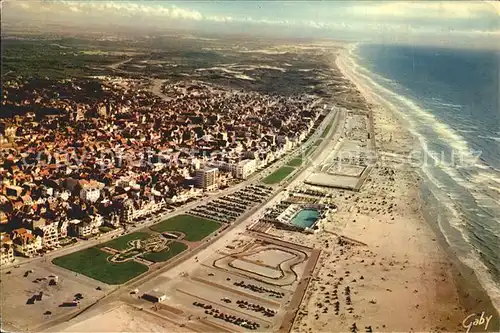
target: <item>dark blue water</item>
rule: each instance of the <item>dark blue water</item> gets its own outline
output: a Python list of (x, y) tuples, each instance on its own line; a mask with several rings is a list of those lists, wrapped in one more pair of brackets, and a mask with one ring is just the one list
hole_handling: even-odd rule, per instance
[(421, 147), (422, 154), (429, 158), (427, 163), (420, 163), (419, 169), (424, 181), (422, 188), (422, 197), (431, 220), (442, 232), (451, 247), (464, 262), (476, 270), (481, 281), (494, 300), (500, 301), (500, 104), (500, 53), (493, 51), (479, 51), (403, 46), (362, 45), (351, 51), (351, 58), (358, 66), (357, 73), (375, 93), (400, 115), (417, 139)]

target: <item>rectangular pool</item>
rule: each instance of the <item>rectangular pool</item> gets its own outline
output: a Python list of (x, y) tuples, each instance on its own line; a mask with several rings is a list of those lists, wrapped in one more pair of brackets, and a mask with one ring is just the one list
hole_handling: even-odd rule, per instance
[(317, 210), (313, 209), (303, 209), (294, 216), (291, 221), (293, 225), (304, 228), (309, 228), (314, 225), (315, 222), (319, 219), (320, 215), (320, 214)]

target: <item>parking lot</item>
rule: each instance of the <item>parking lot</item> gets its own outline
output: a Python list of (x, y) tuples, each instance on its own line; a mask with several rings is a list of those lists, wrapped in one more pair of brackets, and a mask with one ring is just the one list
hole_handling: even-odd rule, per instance
[[(313, 250), (299, 245), (287, 247), (286, 243), (269, 238), (261, 239), (253, 236), (242, 236), (231, 245), (214, 252), (212, 256), (201, 262), (199, 268), (192, 272), (173, 277), (169, 275), (160, 276), (142, 285), (139, 291), (123, 296), (122, 300), (145, 311), (194, 331), (203, 332), (248, 332), (276, 331), (283, 325), (282, 321), (297, 311), (297, 297), (293, 295), (298, 292), (300, 297), (304, 291), (304, 279), (309, 279), (311, 272), (305, 270), (317, 257), (311, 254)], [(232, 258), (237, 262), (249, 264), (242, 267), (234, 265), (228, 270), (217, 266), (216, 262), (223, 258)], [(142, 299), (141, 295), (153, 291), (165, 295), (166, 299), (157, 303)]]
[(197, 216), (211, 219), (226, 223), (232, 223), (251, 208), (263, 202), (272, 194), (273, 190), (271, 187), (260, 185), (249, 185), (233, 193), (214, 200), (205, 204), (192, 209), (189, 213)]

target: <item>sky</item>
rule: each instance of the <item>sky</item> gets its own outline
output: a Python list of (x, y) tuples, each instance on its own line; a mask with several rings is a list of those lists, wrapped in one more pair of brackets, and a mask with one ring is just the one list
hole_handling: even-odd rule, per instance
[(159, 30), (178, 30), (209, 33), (241, 33), (267, 37), (295, 37), (319, 39), (424, 43), (433, 42), (468, 44), (500, 45), (500, 1), (427, 1), (423, 2), (413, 1), (279, 1), (275, 0), (259, 1), (234, 0), (218, 1), (115, 1), (103, 0), (97, 1), (75, 0), (2, 0), (2, 22), (35, 22), (65, 24), (77, 26), (125, 26), (138, 29), (153, 28)]

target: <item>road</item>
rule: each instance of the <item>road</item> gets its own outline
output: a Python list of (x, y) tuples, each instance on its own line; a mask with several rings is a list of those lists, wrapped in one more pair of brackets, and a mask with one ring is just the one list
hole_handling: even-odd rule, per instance
[[(319, 137), (328, 123), (334, 115), (330, 112), (316, 130), (305, 143), (297, 147), (288, 153), (281, 159), (277, 161), (270, 166), (254, 174), (250, 178), (227, 189), (184, 205), (170, 212), (159, 215), (135, 226), (127, 228), (126, 234), (132, 233), (140, 230), (177, 215), (185, 213), (193, 208), (207, 203), (218, 198), (235, 192), (249, 185), (257, 183), (265, 177), (287, 163), (298, 155), (301, 150), (313, 144)], [(123, 231), (122, 228), (102, 235), (96, 238), (85, 241), (79, 241), (73, 245), (58, 249), (42, 257), (28, 258), (30, 259), (19, 258), (18, 262), (4, 266), (3, 268), (10, 266), (22, 266), (43, 261), (50, 261), (55, 258), (88, 248), (105, 242), (110, 240), (114, 237), (122, 235)]]
[[(129, 290), (140, 288), (142, 284), (161, 275), (172, 278), (184, 273), (190, 273), (198, 267), (198, 262), (206, 261), (214, 254), (217, 249), (223, 248), (247, 230), (257, 219), (263, 215), (267, 207), (281, 201), (285, 188), (294, 186), (299, 183), (313, 171), (316, 164), (314, 163), (301, 166), (294, 176), (276, 186), (272, 196), (264, 203), (253, 208), (241, 216), (232, 224), (216, 236), (206, 240), (198, 247), (182, 254), (163, 265), (123, 284), (110, 292), (95, 303), (77, 313), (62, 319), (45, 324), (37, 328), (38, 331), (49, 329), (53, 331), (56, 325), (63, 325), (68, 320), (77, 316), (82, 320), (87, 317), (98, 313), (104, 308), (124, 297), (129, 297)], [(338, 131), (339, 124), (338, 115), (330, 112), (306, 143), (290, 152), (285, 159), (273, 164), (272, 169), (274, 170), (282, 166), (295, 157), (304, 147), (314, 143), (318, 139), (328, 123), (335, 117), (329, 132), (322, 143), (312, 155), (321, 157), (321, 150), (329, 148), (332, 144), (329, 138)], [(262, 178), (261, 172), (250, 179), (231, 188), (232, 192), (252, 183), (257, 182)], [(193, 206), (203, 204), (199, 201), (193, 202)], [(176, 211), (167, 215), (177, 215), (181, 211)], [(338, 139), (338, 134), (333, 137)], [(187, 211), (187, 207), (181, 210)], [(217, 197), (225, 194), (220, 193)], [(143, 228), (144, 224), (138, 227)], [(80, 315), (85, 312), (85, 316)]]

